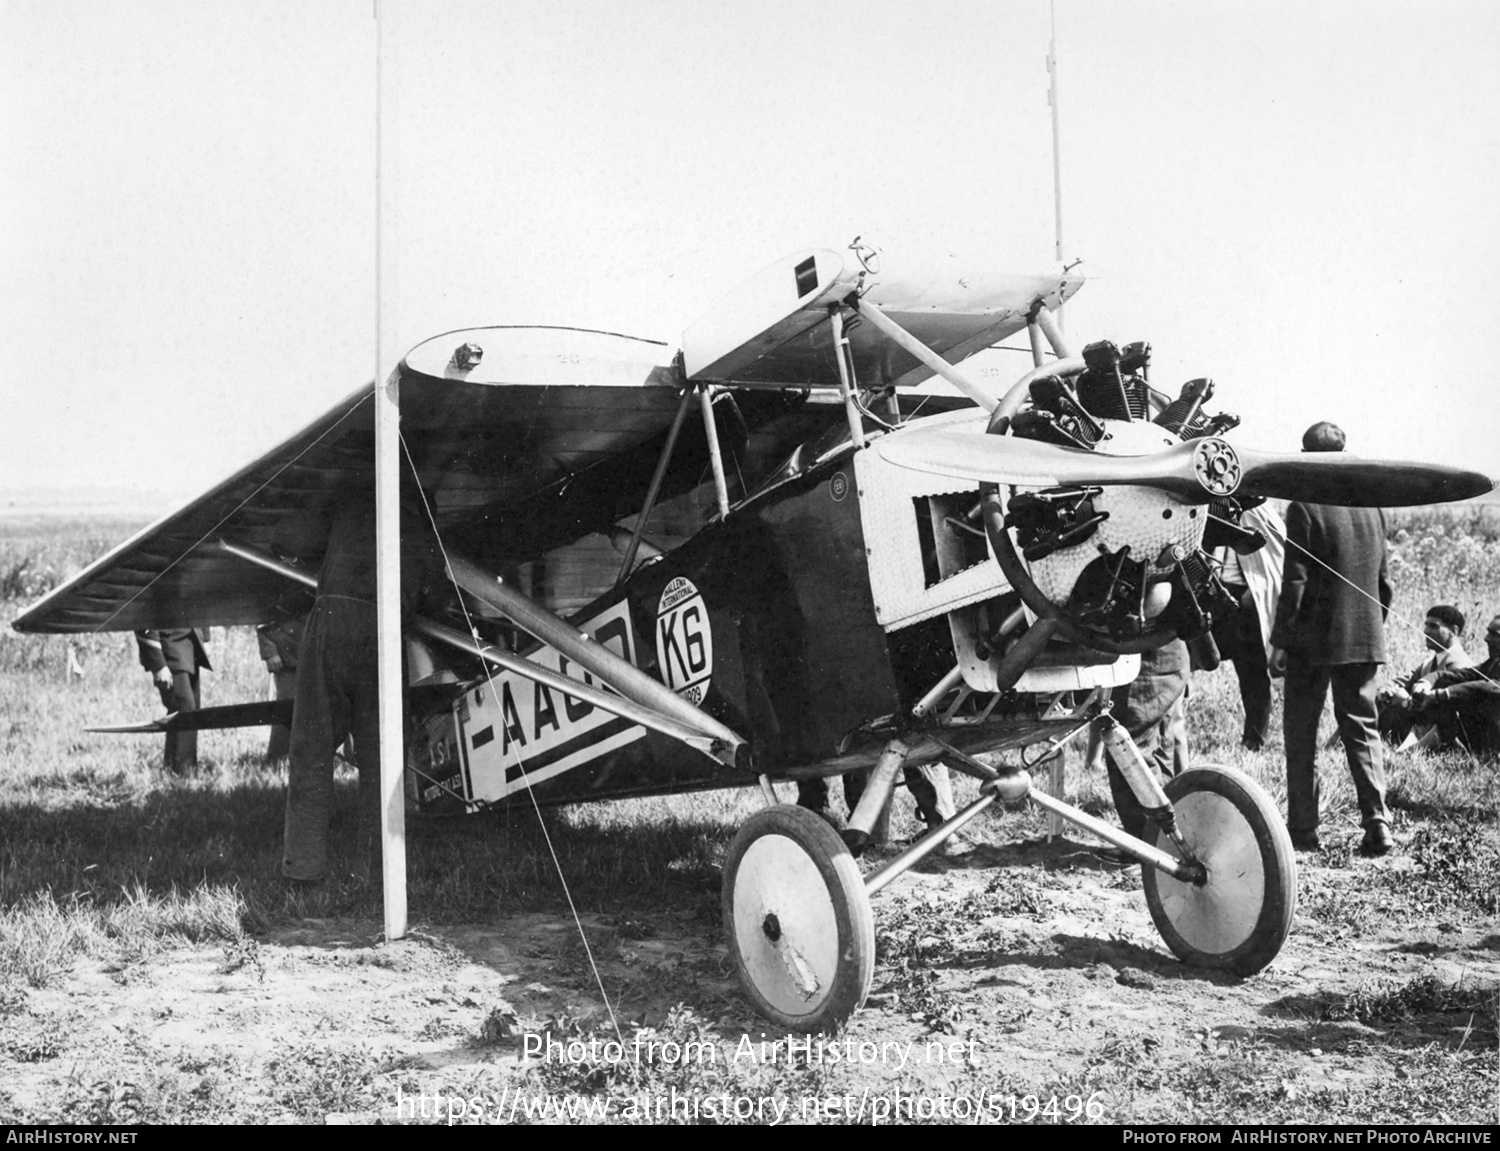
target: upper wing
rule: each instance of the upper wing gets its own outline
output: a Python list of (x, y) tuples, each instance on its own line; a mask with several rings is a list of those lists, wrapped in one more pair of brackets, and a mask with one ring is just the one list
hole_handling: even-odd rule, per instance
[[(746, 280), (683, 333), (684, 366), (689, 378), (747, 386), (839, 386), (839, 377), (827, 309), (857, 292), (948, 362), (955, 363), (1021, 330), (1039, 304), (1054, 311), (1084, 283), (1082, 274), (1008, 275), (969, 269), (922, 269), (899, 276), (882, 275), (870, 281), (856, 256), (830, 249), (810, 249), (787, 256)], [(933, 370), (855, 319), (845, 329), (858, 383), (863, 388), (914, 385), (932, 377)]]

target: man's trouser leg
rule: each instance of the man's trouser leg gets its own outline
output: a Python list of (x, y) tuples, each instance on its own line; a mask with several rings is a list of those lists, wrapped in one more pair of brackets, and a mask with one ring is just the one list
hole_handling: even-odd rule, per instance
[[(273, 760), (286, 757), (290, 752), (291, 730), (289, 725), (273, 724), (270, 731), (267, 752), (267, 760)], [(276, 701), (295, 700), (297, 676), (295, 670), (284, 670), (273, 673), (274, 697)]]
[(1475, 725), (1475, 735), (1469, 746), (1471, 752), (1494, 754), (1500, 751), (1500, 700), (1491, 699), (1482, 702), (1478, 707), (1478, 721)]
[(1447, 703), (1434, 706), (1424, 713), (1424, 718), (1436, 724), (1443, 745), (1460, 743), (1472, 753), (1500, 753), (1500, 699), (1484, 698), (1480, 699), (1466, 699), (1459, 703)]
[(829, 803), (829, 788), (827, 778), (800, 779), (797, 783), (797, 805), (820, 814), (827, 814)]
[[(168, 770), (179, 773), (196, 768), (197, 731), (170, 732), (165, 736), (164, 765)], [(186, 714), (196, 711), (199, 705), (199, 674), (178, 671), (172, 673), (172, 686), (169, 694), (164, 692), (164, 701), (169, 711)]]
[(290, 748), (288, 786), (284, 832), (283, 874), (289, 879), (318, 880), (326, 874), (329, 825), (333, 791), (333, 753), (346, 730), (333, 698), (334, 685), (329, 682), (327, 612), (322, 606), (315, 607), (309, 619), (301, 651)]
[(1476, 702), (1466, 709), (1466, 745), (1472, 753), (1494, 754), (1500, 751), (1500, 700), (1487, 698)]
[(1267, 740), (1272, 708), (1272, 691), (1265, 649), (1258, 644), (1243, 657), (1234, 661), (1245, 717), (1242, 741), (1248, 748), (1257, 749)]
[(1316, 768), (1317, 730), (1328, 691), (1330, 668), (1306, 664), (1294, 655), (1288, 655), (1284, 685), (1284, 738), (1287, 762), (1288, 828), (1294, 837), (1316, 833), (1319, 821), (1319, 788)]
[(1158, 747), (1154, 757), (1154, 763), (1164, 778), (1172, 778), (1187, 770), (1191, 766), (1187, 730), (1187, 691), (1183, 692), (1173, 703), (1166, 716), (1162, 719), (1159, 729)]
[(1232, 615), (1214, 628), (1213, 635), (1223, 658), (1232, 662), (1239, 686), (1245, 719), (1241, 740), (1247, 746), (1258, 750), (1268, 736), (1272, 701), (1272, 692), (1266, 651), (1260, 629), (1259, 618), (1253, 604), (1246, 605), (1242, 598), (1248, 594), (1244, 588), (1234, 587), (1228, 590), (1242, 601)]
[(1377, 726), (1380, 736), (1388, 743), (1400, 747), (1412, 732), (1416, 721), (1416, 716), (1412, 709), (1398, 698), (1390, 698), (1384, 701), (1377, 695)]
[[(378, 875), (382, 852), (382, 828), (381, 747), (378, 704), (378, 686), (372, 673), (367, 675), (357, 684), (351, 684), (352, 706), (349, 724), (359, 776), (358, 812), (358, 854), (370, 864), (373, 874)], [(372, 651), (372, 662), (365, 667), (375, 668)]]
[(938, 826), (956, 813), (950, 773), (946, 765), (935, 763), (903, 768), (904, 779), (917, 807), (919, 816), (929, 829)]
[(1376, 700), (1377, 664), (1348, 664), (1330, 668), (1335, 714), (1355, 788), (1363, 825), (1367, 828), (1374, 823), (1389, 823), (1389, 813), (1385, 801), (1386, 787), (1383, 766), (1383, 746), (1379, 736)]

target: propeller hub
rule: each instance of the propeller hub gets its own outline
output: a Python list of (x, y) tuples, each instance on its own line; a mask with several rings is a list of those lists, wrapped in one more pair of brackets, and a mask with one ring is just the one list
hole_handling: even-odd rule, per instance
[(1216, 437), (1207, 437), (1196, 442), (1193, 457), (1193, 466), (1196, 477), (1206, 492), (1217, 498), (1227, 497), (1236, 491), (1243, 477), (1243, 469), (1238, 457), (1231, 445), (1224, 440)]

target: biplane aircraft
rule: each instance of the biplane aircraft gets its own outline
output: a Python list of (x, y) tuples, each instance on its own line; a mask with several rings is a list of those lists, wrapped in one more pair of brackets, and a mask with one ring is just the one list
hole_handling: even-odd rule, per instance
[[(449, 610), (408, 626), (408, 795), (419, 804), (470, 811), (530, 799), (552, 804), (762, 783), (768, 803), (737, 832), (724, 870), (723, 914), (730, 947), (748, 995), (776, 1023), (809, 1031), (837, 1025), (863, 1004), (874, 974), (873, 895), (997, 801), (1029, 800), (1141, 860), (1148, 908), (1168, 947), (1183, 960), (1250, 974), (1273, 960), (1289, 931), (1296, 899), (1295, 857), (1276, 806), (1253, 781), (1227, 768), (1197, 767), (1163, 785), (1109, 711), (1108, 691), (1136, 676), (1141, 651), (1204, 632), (1229, 605), (1203, 545), (1255, 546), (1237, 515), (1267, 496), (1356, 505), (1408, 505), (1466, 498), (1492, 489), (1488, 477), (1447, 467), (1244, 450), (1225, 439), (1236, 418), (1206, 411), (1214, 385), (1197, 378), (1168, 396), (1149, 382), (1150, 345), (1096, 342), (1071, 355), (1052, 315), (1081, 285), (1080, 275), (927, 277), (882, 273), (875, 252), (855, 245), (799, 251), (750, 278), (683, 333), (680, 348), (596, 330), (499, 326), (451, 332), (416, 345), (397, 367), (403, 446), (444, 551), (453, 586)], [(127, 541), (29, 609), (14, 624), (28, 633), (256, 624), (309, 607), (337, 493), (373, 486), (373, 388), (367, 386), (208, 493)], [(1032, 785), (1027, 768), (1091, 727), (1155, 820), (1151, 842), (1136, 839)], [(865, 876), (855, 864), (905, 767), (936, 764), (979, 778), (979, 799)], [(768, 783), (855, 772), (870, 774), (842, 835), (815, 813), (776, 801)], [(955, 365), (1026, 330), (1034, 366), (995, 396)], [(289, 703), (211, 708), (134, 729), (271, 722)], [(913, 392), (936, 374), (957, 387), (957, 397)]]

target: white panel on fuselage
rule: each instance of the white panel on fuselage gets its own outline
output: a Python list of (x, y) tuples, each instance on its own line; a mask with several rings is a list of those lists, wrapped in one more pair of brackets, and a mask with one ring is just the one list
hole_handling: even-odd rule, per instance
[[(540, 783), (645, 737), (647, 729), (594, 706), (556, 693), (546, 686), (511, 672), (499, 672), (466, 693), (454, 706), (454, 719), (464, 763), (467, 798), (474, 804), (494, 803), (530, 784)], [(633, 664), (637, 663), (628, 605), (623, 599), (582, 624), (582, 630), (606, 648)], [(526, 656), (539, 666), (597, 688), (603, 686), (555, 649), (545, 645)]]

